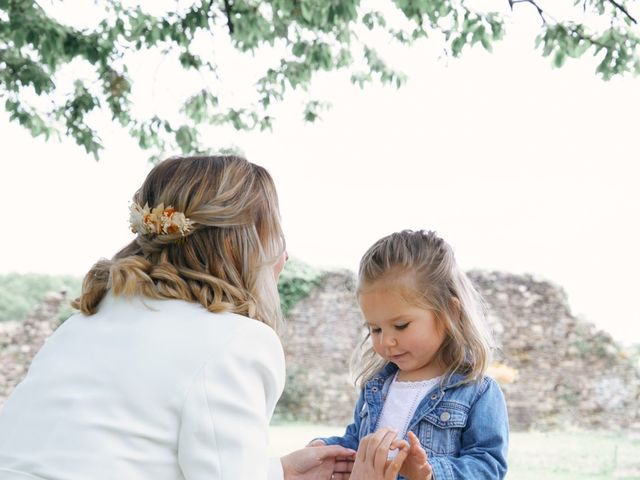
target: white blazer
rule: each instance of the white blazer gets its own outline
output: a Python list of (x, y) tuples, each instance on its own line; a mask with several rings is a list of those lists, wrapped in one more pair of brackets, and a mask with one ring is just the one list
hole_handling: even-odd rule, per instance
[(212, 314), (198, 304), (177, 300), (126, 299), (108, 294), (92, 317), (78, 314), (66, 321), (47, 341), (35, 358), (26, 377), (7, 400), (0, 412), (0, 480), (50, 479), (70, 480), (274, 480), (283, 478), (279, 459), (267, 459), (268, 425), (284, 386), (285, 370), (283, 350), (277, 334), (265, 324), (236, 314)]

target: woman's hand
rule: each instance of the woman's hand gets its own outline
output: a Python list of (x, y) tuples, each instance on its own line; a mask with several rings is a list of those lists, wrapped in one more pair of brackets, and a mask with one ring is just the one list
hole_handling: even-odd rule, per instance
[[(396, 480), (398, 474), (409, 451), (409, 444), (403, 440), (396, 440), (397, 431), (387, 429), (381, 429), (363, 438), (360, 442), (352, 472), (349, 480)], [(389, 451), (398, 448), (399, 452), (394, 459), (388, 460)]]
[[(350, 476), (353, 466), (355, 458), (355, 454), (347, 457), (336, 457), (334, 468), (334, 472), (332, 476), (331, 475), (331, 480), (349, 480)], [(311, 447), (326, 446), (325, 442), (319, 439), (317, 439), (310, 442), (306, 447)]]
[(428, 461), (428, 456), (422, 447), (418, 439), (413, 432), (409, 432), (408, 435), (410, 448), (409, 449), (407, 457), (400, 470), (400, 474), (410, 480), (432, 480), (432, 469)]
[(326, 445), (325, 442), (319, 439), (318, 439), (311, 441), (307, 446), (307, 447), (324, 446)]
[(326, 480), (331, 478), (338, 479), (349, 479), (350, 464), (344, 460), (353, 458), (356, 452), (338, 445), (330, 446), (317, 446), (304, 448), (293, 452), (281, 458), (285, 480)]

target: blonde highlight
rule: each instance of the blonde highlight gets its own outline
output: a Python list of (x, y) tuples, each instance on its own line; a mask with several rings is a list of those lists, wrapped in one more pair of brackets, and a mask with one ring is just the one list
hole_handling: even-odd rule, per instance
[(277, 195), (272, 178), (265, 169), (237, 156), (202, 156), (198, 157), (173, 157), (162, 162), (152, 169), (132, 200), (140, 205), (170, 205), (186, 215), (194, 224), (187, 234), (139, 235), (110, 260), (103, 259), (96, 263), (85, 276), (81, 295), (72, 305), (88, 315), (95, 313), (101, 300), (109, 290), (114, 295), (132, 296), (137, 295), (158, 299), (177, 299), (199, 303), (210, 312), (232, 312), (259, 320), (277, 329), (282, 319), (276, 281), (272, 267), (285, 248), (280, 222)]

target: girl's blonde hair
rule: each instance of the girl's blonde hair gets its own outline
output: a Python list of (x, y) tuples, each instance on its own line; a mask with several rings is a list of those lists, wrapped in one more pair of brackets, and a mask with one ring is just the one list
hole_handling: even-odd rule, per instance
[(277, 329), (281, 319), (280, 303), (273, 266), (285, 250), (275, 187), (272, 178), (265, 169), (237, 156), (172, 157), (154, 167), (132, 200), (139, 205), (154, 207), (162, 203), (182, 213), (193, 222), (193, 229), (183, 237), (180, 233), (157, 235), (139, 235), (110, 260), (102, 259), (93, 266), (84, 279), (81, 296), (71, 305), (88, 315), (93, 314), (109, 289), (115, 295), (139, 295), (156, 299), (178, 299), (199, 303), (212, 312), (233, 312), (256, 319)]
[[(448, 366), (443, 381), (455, 373), (465, 374), (463, 383), (477, 380), (486, 372), (491, 356), (492, 339), (485, 320), (485, 308), (481, 297), (465, 274), (457, 265), (452, 248), (434, 232), (404, 230), (378, 240), (364, 255), (360, 263), (357, 290), (358, 294), (380, 280), (395, 282), (406, 300), (420, 307), (432, 310), (445, 329), (445, 339), (438, 353), (442, 361)], [(356, 375), (356, 384), (362, 387), (387, 363), (373, 351), (369, 333), (364, 339), (352, 359), (352, 366)]]

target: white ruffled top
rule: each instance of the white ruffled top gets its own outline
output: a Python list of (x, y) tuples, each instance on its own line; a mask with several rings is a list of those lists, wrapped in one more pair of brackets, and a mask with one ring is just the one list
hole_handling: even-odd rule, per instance
[[(376, 430), (387, 427), (396, 429), (398, 432), (397, 438), (405, 438), (410, 423), (418, 406), (427, 393), (440, 382), (441, 377), (437, 377), (422, 381), (409, 382), (397, 381), (397, 371), (388, 390), (379, 421), (378, 419)], [(394, 457), (398, 450), (391, 452), (390, 458)]]

